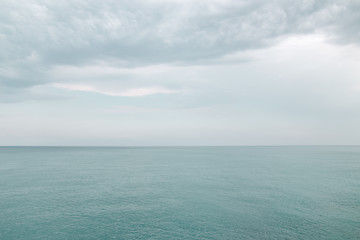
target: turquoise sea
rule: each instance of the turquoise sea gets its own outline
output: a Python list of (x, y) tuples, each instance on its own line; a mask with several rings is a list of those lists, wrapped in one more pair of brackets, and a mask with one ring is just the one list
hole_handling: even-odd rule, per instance
[(111, 147), (0, 147), (0, 240), (83, 239), (278, 239), (335, 240), (360, 239), (360, 147), (356, 146), (299, 146), (295, 147)]

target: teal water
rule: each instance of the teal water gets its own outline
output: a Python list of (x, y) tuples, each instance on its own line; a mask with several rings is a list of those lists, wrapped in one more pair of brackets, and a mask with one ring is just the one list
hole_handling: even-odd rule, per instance
[(0, 240), (17, 239), (35, 240), (46, 239), (308, 239), (360, 239), (360, 147), (188, 147), (144, 148), (8, 147), (0, 147)]

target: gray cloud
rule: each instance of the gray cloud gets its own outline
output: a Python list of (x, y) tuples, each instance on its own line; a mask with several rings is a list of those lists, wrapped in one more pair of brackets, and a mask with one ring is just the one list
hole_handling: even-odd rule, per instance
[[(325, 0), (321, 1), (304, 0), (300, 1), (284, 1), (279, 0), (265, 1), (218, 1), (214, 0), (184, 1), (146, 0), (128, 1), (101, 0), (89, 1), (82, 0), (57, 2), (53, 1), (27, 0), (29, 1), (2, 1), (0, 11), (0, 44), (2, 48), (0, 55), (0, 81), (2, 96), (14, 94), (25, 93), (27, 88), (54, 81), (48, 73), (53, 67), (64, 65), (82, 66), (88, 64), (95, 64), (100, 61), (111, 61), (122, 67), (134, 67), (165, 63), (178, 63), (189, 64), (199, 62), (207, 62), (239, 51), (259, 48), (275, 44), (279, 38), (285, 35), (321, 31), (326, 33), (339, 43), (359, 43), (360, 38), (359, 29), (360, 16), (359, 11), (359, 2), (354, 0), (338, 1)], [(0, 99), (14, 99), (7, 97), (1, 97)]]

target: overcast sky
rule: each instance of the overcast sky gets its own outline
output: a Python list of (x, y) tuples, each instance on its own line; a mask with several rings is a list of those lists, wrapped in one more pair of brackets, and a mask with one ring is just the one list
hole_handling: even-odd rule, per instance
[(118, 146), (141, 145), (267, 145), (360, 144), (360, 0), (354, 0), (123, 0), (68, 0), (56, 1), (34, 0), (0, 0), (0, 145), (107, 145)]

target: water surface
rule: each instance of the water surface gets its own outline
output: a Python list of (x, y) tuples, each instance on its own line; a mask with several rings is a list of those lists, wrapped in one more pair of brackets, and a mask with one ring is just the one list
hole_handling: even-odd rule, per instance
[(0, 239), (32, 240), (49, 239), (236, 239), (360, 239), (360, 147), (187, 147), (125, 148), (67, 147), (0, 147)]

